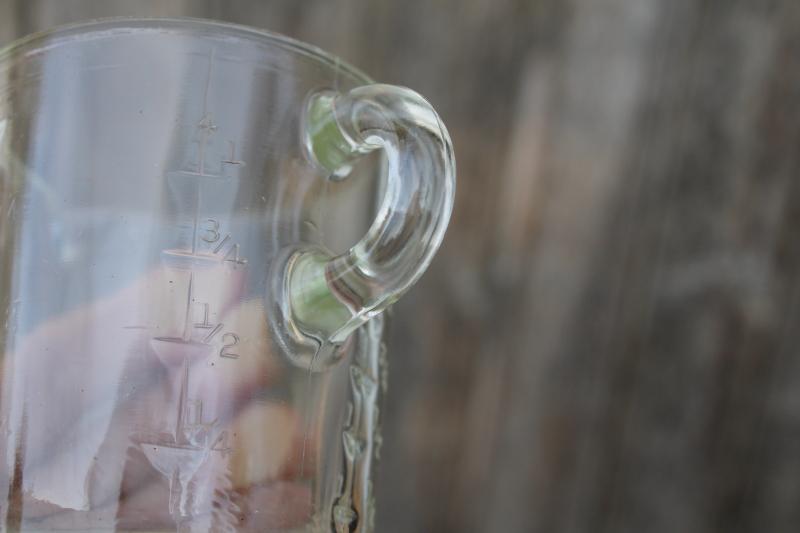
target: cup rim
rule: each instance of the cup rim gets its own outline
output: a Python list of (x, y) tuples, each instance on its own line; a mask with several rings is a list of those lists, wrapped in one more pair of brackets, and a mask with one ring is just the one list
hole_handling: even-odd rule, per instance
[(326, 66), (348, 75), (359, 83), (368, 84), (375, 82), (361, 70), (336, 56), (315, 46), (281, 34), (245, 25), (209, 19), (189, 17), (121, 17), (97, 18), (58, 26), (24, 36), (0, 48), (0, 64), (19, 56), (34, 55), (62, 45), (78, 41), (85, 41), (144, 30), (162, 33), (168, 33), (183, 30), (214, 30), (220, 35), (258, 40), (313, 59)]

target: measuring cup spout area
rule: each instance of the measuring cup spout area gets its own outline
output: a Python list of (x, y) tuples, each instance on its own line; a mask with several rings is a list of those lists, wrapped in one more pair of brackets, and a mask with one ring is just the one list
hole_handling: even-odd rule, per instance
[(410, 89), (387, 85), (375, 84), (354, 89), (345, 94), (325, 90), (313, 93), (308, 99), (302, 133), (308, 157), (329, 180), (341, 180), (348, 176), (355, 161), (366, 153), (382, 148), (385, 155), (387, 172), (382, 201), (376, 218), (365, 236), (345, 253), (335, 257), (318, 247), (298, 248), (286, 259), (283, 295), (287, 301), (283, 309), (288, 315), (286, 322), (293, 325), (287, 329), (317, 340), (321, 343), (342, 343), (352, 331), (396, 301), (423, 273), (440, 245), (452, 211), (455, 187), (455, 163), (449, 134), (436, 113), (426, 100)]

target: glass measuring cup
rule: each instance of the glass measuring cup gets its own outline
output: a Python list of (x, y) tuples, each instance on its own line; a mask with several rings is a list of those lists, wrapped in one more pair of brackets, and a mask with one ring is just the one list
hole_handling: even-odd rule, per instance
[(208, 21), (123, 19), (88, 23), (30, 37), (0, 51), (0, 354), (0, 524), (8, 531), (370, 531), (372, 518), (370, 470), (379, 445), (377, 398), (385, 379), (382, 312), (421, 275), (440, 243), (453, 205), (454, 166), (448, 134), (429, 104), (409, 89), (373, 84), (365, 75), (312, 47), (252, 29)]

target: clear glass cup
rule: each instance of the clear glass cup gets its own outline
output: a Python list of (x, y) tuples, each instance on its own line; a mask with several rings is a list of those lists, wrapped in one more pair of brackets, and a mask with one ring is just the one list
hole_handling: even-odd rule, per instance
[(428, 103), (409, 89), (375, 84), (359, 71), (308, 45), (245, 27), (200, 20), (118, 19), (82, 24), (32, 36), (0, 50), (0, 373), (0, 523), (6, 531), (370, 531), (373, 512), (370, 475), (379, 444), (377, 398), (385, 383), (382, 312), (421, 275), (443, 238), (454, 195), (454, 163), (448, 133)]

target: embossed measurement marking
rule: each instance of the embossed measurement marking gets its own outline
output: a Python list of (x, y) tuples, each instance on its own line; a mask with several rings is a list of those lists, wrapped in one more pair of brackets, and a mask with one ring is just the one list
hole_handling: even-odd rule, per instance
[[(209, 321), (209, 303), (200, 303), (203, 307), (203, 322), (193, 324), (195, 328), (204, 329), (212, 329), (203, 339), (202, 342), (209, 345), (210, 341), (224, 328), (224, 323), (211, 324)], [(224, 334), (228, 335), (229, 333)]]
[[(230, 239), (230, 234), (227, 234), (221, 242), (214, 248), (213, 253), (215, 254), (219, 252)], [(213, 242), (215, 241), (210, 241)]]
[(213, 243), (217, 241), (220, 237), (219, 230), (220, 225), (218, 221), (212, 218), (209, 218), (205, 220), (207, 221), (210, 227), (204, 228), (205, 234), (201, 237), (203, 241), (209, 243)]
[(220, 452), (224, 455), (228, 455), (232, 450), (228, 443), (228, 430), (222, 430), (217, 437), (213, 442), (211, 446), (211, 450)]
[[(208, 303), (202, 302), (194, 302), (194, 304), (202, 307), (203, 311), (203, 320), (200, 322), (194, 322), (193, 327), (197, 329), (206, 330), (210, 330), (210, 332), (204, 336), (201, 342), (209, 346), (215, 336), (219, 334), (224, 327), (224, 323), (221, 322), (214, 324), (209, 321), (210, 307)], [(239, 356), (230, 349), (239, 343), (240, 339), (237, 333), (231, 332), (225, 332), (222, 336), (223, 345), (220, 350), (219, 357), (238, 358)]]
[(238, 344), (240, 340), (239, 336), (236, 333), (228, 332), (223, 335), (223, 345), (219, 353), (220, 357), (224, 357), (229, 358), (236, 359), (240, 358), (238, 354), (232, 351), (232, 348)]
[(230, 154), (227, 159), (223, 159), (222, 162), (223, 164), (236, 165), (241, 165), (243, 166), (247, 164), (243, 161), (235, 159), (235, 141), (228, 141), (230, 148)]
[(209, 303), (203, 303), (195, 302), (196, 305), (202, 306), (203, 310), (203, 321), (199, 323), (195, 322), (194, 325), (195, 328), (208, 329), (214, 326), (208, 322), (209, 318)]
[(247, 260), (239, 257), (239, 252), (240, 248), (238, 242), (237, 244), (233, 244), (223, 258), (223, 262), (231, 262), (236, 269), (236, 265), (243, 265), (247, 264)]
[[(212, 218), (206, 218), (206, 227), (203, 228), (204, 234), (200, 237), (205, 243), (212, 244), (219, 242), (214, 248), (212, 254), (219, 254), (231, 240), (231, 234), (228, 233), (220, 240), (221, 235), (220, 230), (220, 222)], [(247, 264), (247, 259), (240, 257), (240, 244), (233, 242), (228, 248), (223, 256), (223, 262), (229, 262), (233, 264), (234, 268), (238, 265), (243, 265)]]
[(224, 323), (219, 323), (213, 328), (209, 334), (204, 337), (203, 342), (207, 344), (212, 340), (214, 336), (216, 336), (219, 331), (224, 327)]
[[(201, 218), (203, 187), (231, 178), (223, 174), (227, 164), (239, 169), (246, 164), (236, 157), (236, 143), (229, 141), (230, 153), (210, 160), (220, 161), (219, 168), (207, 173), (206, 157), (212, 146), (210, 139), (219, 129), (208, 106), (208, 100), (215, 54), (213, 48), (209, 54), (208, 69), (204, 91), (202, 113), (192, 142), (197, 142), (196, 161), (187, 163), (183, 170), (167, 173), (166, 180), (182, 180), (172, 184), (180, 197), (179, 206), (192, 201), (183, 215), (192, 216), (192, 224), (179, 228), (182, 243), (180, 248), (164, 250), (162, 256), (166, 267), (189, 273), (185, 309), (182, 323), (173, 326), (181, 332), (172, 337), (155, 337), (150, 345), (164, 363), (175, 369), (175, 362), (181, 363), (180, 374), (174, 375), (177, 398), (176, 411), (172, 411), (174, 433), (152, 433), (140, 441), (141, 450), (150, 462), (169, 482), (169, 510), (178, 523), (184, 519), (195, 489), (192, 478), (212, 452), (224, 455), (230, 453), (229, 432), (221, 427), (219, 418), (204, 422), (203, 398), (190, 398), (190, 374), (195, 362), (215, 358), (238, 359), (240, 355), (235, 348), (241, 340), (237, 333), (226, 331), (223, 322), (214, 323), (219, 315), (211, 308), (221, 305), (221, 299), (203, 303), (195, 298), (198, 283), (204, 283), (207, 274), (219, 273), (218, 264), (232, 263), (233, 269), (248, 262), (240, 256), (240, 246), (216, 218)], [(190, 247), (187, 233), (190, 226), (192, 231)]]

